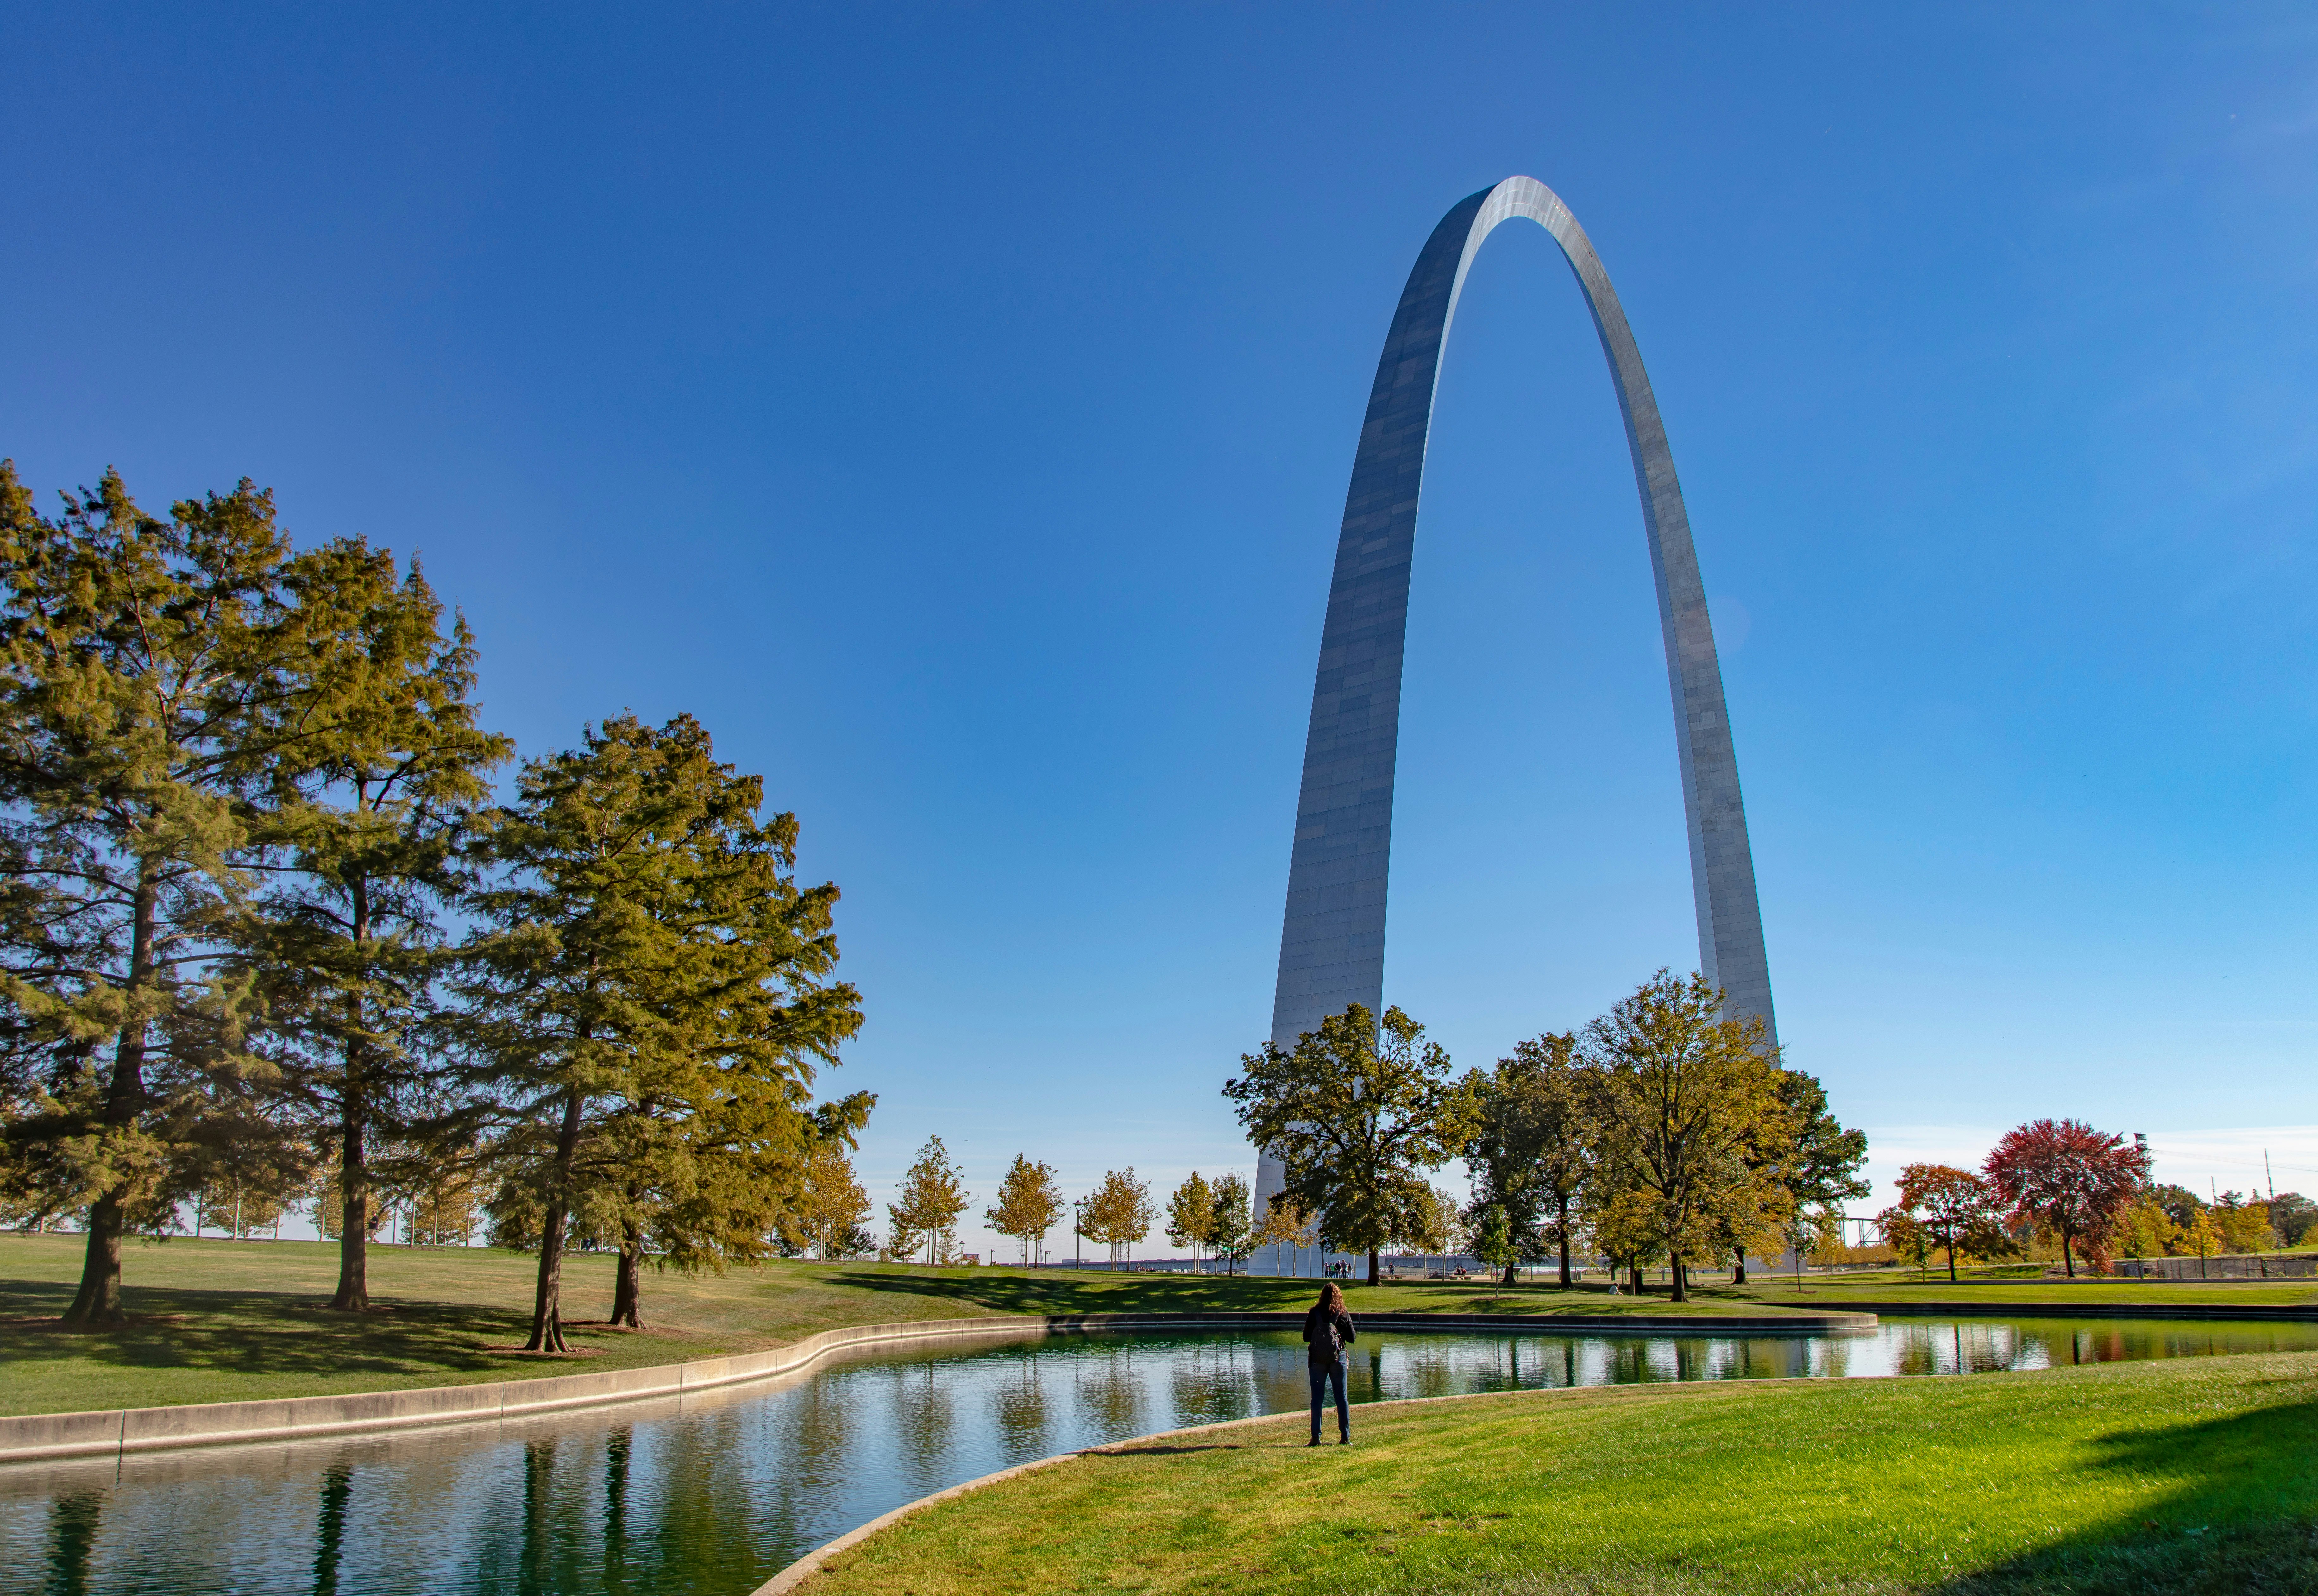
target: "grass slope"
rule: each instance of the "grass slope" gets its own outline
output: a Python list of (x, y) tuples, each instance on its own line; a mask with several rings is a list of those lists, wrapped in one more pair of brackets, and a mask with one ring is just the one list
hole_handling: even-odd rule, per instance
[[(1313, 1298), (1312, 1280), (779, 1262), (717, 1278), (647, 1277), (642, 1334), (586, 1324), (571, 1328), (577, 1357), (550, 1359), (511, 1353), (527, 1331), (536, 1265), (533, 1257), (483, 1249), (372, 1249), (371, 1292), (384, 1311), (357, 1317), (325, 1310), (337, 1271), (335, 1243), (177, 1239), (130, 1247), (124, 1260), (124, 1302), (135, 1323), (121, 1331), (66, 1331), (52, 1323), (71, 1298), (85, 1244), (79, 1236), (0, 1234), (0, 1414), (161, 1405), (481, 1382), (669, 1362), (758, 1349), (832, 1326), (1006, 1314), (1301, 1309)], [(1347, 1291), (1354, 1312), (1668, 1313), (1663, 1299), (1433, 1282)], [(564, 1311), (576, 1318), (609, 1310), (613, 1260), (580, 1253), (565, 1267)], [(1791, 1309), (1708, 1294), (1690, 1312), (1779, 1314)]]
[(2283, 1354), (1940, 1378), (1591, 1388), (1355, 1412), (1355, 1446), (1306, 1451), (1300, 1417), (1076, 1458), (930, 1509), (873, 1538), (804, 1584), (805, 1596), (944, 1596), (1026, 1592), (1429, 1593), (1433, 1596), (1698, 1596), (1709, 1592), (2309, 1592), (2318, 1584), (2318, 1354)]

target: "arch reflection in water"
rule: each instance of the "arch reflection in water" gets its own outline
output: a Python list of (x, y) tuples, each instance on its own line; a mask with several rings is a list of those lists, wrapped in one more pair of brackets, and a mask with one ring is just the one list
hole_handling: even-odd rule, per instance
[[(0, 1468), (0, 1591), (180, 1596), (433, 1596), (436, 1592), (742, 1596), (794, 1556), (909, 1500), (1031, 1458), (1128, 1436), (1305, 1406), (1304, 1348), (1292, 1331), (945, 1341), (866, 1355), (779, 1381), (515, 1423)], [(2318, 1347), (2318, 1324), (1897, 1321), (1858, 1339), (1364, 1331), (1348, 1371), (1353, 1401), (1615, 1383), (1953, 1372)]]

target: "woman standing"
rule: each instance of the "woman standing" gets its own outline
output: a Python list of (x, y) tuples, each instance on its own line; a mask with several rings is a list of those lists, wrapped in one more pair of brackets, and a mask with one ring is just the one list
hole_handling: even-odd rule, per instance
[(1302, 1335), (1307, 1344), (1307, 1367), (1310, 1383), (1310, 1447), (1321, 1445), (1324, 1394), (1332, 1384), (1342, 1444), (1349, 1444), (1349, 1409), (1346, 1394), (1346, 1367), (1343, 1349), (1356, 1340), (1355, 1329), (1338, 1286), (1332, 1281), (1325, 1284), (1319, 1298), (1305, 1317)]

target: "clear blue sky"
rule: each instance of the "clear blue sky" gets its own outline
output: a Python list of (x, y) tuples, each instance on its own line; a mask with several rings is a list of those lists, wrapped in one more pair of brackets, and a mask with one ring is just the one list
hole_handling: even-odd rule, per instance
[[(2318, 18), (2296, 6), (1659, 8), (1491, 6), (105, 8), (0, 9), (11, 246), (0, 258), (0, 448), (44, 495), (118, 465), (149, 504), (254, 476), (303, 541), (351, 533), (415, 553), (481, 634), (490, 720), (541, 753), (607, 713), (694, 713), (803, 820), (805, 873), (842, 884), (842, 944), (870, 1020), (831, 1088), (882, 1094), (861, 1165), (879, 1194), (932, 1130), (965, 1161), (979, 1208), (1018, 1148), (1058, 1163), (1075, 1190), (1119, 1163), (1160, 1178), (1252, 1164), (1217, 1087), (1267, 1031), (1290, 824), (1323, 599), (1357, 426), (1389, 310), (1420, 241), (1456, 199), (1515, 172), (1555, 186), (1591, 232), (1631, 316), (1680, 462), (1722, 646), (1783, 1037), (1891, 1168), (1926, 1151), (1972, 1157), (2022, 1117), (2071, 1113), (2157, 1140), (2172, 1178), (2247, 1187), (2269, 1146), (2280, 1185), (2318, 1190), (2314, 802), (2318, 734)], [(1588, 1016), (1696, 947), (1662, 659), (1630, 465), (1583, 303), (1541, 232), (1505, 229), (1478, 262), (1449, 353), (1415, 577), (1387, 988), (1467, 1065)]]

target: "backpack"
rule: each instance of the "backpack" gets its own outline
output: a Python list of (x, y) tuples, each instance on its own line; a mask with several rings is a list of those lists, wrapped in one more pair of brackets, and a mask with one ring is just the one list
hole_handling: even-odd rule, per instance
[(1330, 1366), (1342, 1360), (1344, 1345), (1337, 1315), (1324, 1314), (1311, 1335), (1307, 1350), (1307, 1363), (1323, 1367)]

